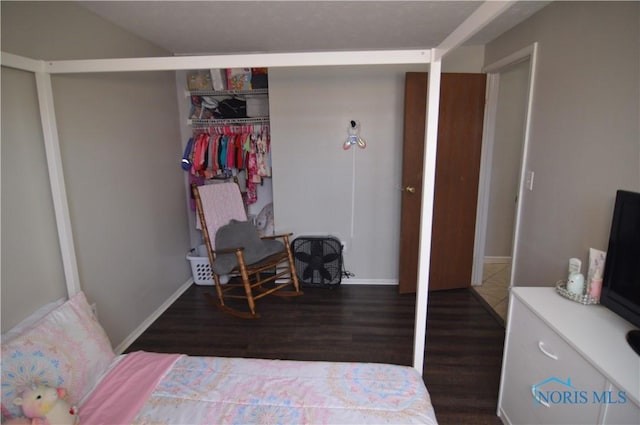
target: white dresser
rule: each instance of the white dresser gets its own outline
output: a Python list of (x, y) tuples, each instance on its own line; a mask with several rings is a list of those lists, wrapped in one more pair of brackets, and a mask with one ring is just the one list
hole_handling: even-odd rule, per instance
[(552, 288), (517, 287), (511, 290), (498, 408), (498, 414), (505, 424), (523, 425), (540, 424), (613, 424), (640, 425), (640, 356), (631, 349), (624, 338), (628, 330), (635, 329), (632, 325), (605, 307), (597, 305), (583, 305), (562, 297)]

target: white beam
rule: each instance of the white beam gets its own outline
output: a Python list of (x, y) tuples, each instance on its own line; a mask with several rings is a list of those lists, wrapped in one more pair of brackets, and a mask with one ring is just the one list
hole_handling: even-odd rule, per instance
[(68, 294), (69, 298), (81, 290), (70, 217), (63, 173), (57, 126), (55, 116), (51, 78), (49, 74), (42, 72), (36, 72), (35, 75), (46, 156), (55, 215), (57, 226), (59, 243), (60, 247)]
[(440, 92), (441, 66), (441, 60), (433, 60), (430, 65), (428, 76), (429, 81), (428, 86), (427, 111), (425, 130), (425, 139), (423, 183), (419, 246), (418, 277), (416, 299), (414, 336), (414, 356), (413, 365), (422, 375), (423, 371), (427, 320), (427, 309), (430, 267), (433, 210), (434, 202), (435, 178)]
[(440, 59), (452, 50), (459, 46), (483, 28), (490, 22), (505, 11), (515, 3), (515, 0), (507, 1), (486, 1), (481, 5), (461, 24), (442, 41), (435, 49), (432, 60)]
[(428, 50), (380, 50), (376, 51), (320, 52), (246, 54), (197, 56), (183, 56), (138, 58), (50, 61), (46, 63), (48, 72), (52, 74), (65, 73), (113, 72), (148, 71), (167, 71), (216, 68), (308, 66), (361, 65), (400, 64), (424, 64), (429, 63), (432, 53)]
[(1, 52), (0, 59), (2, 67), (3, 66), (20, 70), (34, 72), (44, 72), (45, 68), (45, 64), (44, 61), (31, 59), (26, 57), (20, 56), (5, 52)]

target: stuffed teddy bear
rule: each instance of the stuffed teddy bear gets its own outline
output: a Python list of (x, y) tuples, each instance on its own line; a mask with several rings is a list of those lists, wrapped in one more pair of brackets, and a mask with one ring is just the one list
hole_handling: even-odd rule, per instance
[(32, 424), (53, 425), (78, 425), (78, 420), (77, 409), (64, 400), (66, 393), (65, 388), (55, 388), (43, 385), (33, 385), (32, 387), (25, 389), (20, 396), (14, 400), (14, 404), (21, 406), (24, 415), (28, 418), (32, 419)]
[(256, 226), (258, 233), (260, 237), (268, 236), (272, 236), (274, 233), (274, 218), (273, 203), (267, 203), (262, 209), (258, 215), (256, 219)]

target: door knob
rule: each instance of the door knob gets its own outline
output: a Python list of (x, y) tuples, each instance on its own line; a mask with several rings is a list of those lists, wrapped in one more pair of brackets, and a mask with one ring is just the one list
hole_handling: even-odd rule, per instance
[(412, 186), (407, 186), (401, 190), (404, 191), (405, 191), (409, 193), (415, 193), (415, 188)]

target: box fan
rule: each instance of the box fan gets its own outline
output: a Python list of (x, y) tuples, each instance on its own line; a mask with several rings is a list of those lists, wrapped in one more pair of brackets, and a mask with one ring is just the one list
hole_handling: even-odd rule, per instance
[(343, 247), (341, 242), (337, 238), (329, 236), (323, 237), (302, 236), (293, 240), (291, 246), (297, 273), (299, 280), (302, 285), (335, 285), (340, 284), (342, 276), (342, 253)]

